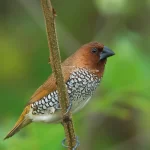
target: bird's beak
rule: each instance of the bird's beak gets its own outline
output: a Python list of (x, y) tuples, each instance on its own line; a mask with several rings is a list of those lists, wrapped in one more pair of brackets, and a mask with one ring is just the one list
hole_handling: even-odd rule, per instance
[(100, 60), (106, 59), (108, 57), (115, 55), (115, 53), (107, 47), (105, 45), (103, 49), (103, 50), (100, 54)]

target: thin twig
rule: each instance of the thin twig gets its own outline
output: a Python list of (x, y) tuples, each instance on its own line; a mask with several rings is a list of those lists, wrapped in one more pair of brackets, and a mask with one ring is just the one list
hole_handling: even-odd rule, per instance
[(57, 37), (56, 33), (55, 20), (56, 13), (53, 8), (50, 0), (41, 0), (41, 2), (44, 14), (46, 26), (47, 31), (48, 43), (50, 54), (50, 60), (53, 72), (54, 72), (57, 83), (57, 88), (59, 95), (59, 99), (60, 105), (62, 109), (62, 119), (64, 127), (66, 138), (67, 143), (68, 147), (68, 150), (72, 150), (76, 143), (76, 138), (73, 125), (72, 119), (72, 115), (70, 112), (65, 115), (66, 112), (69, 105), (68, 96), (66, 88), (64, 81), (64, 78), (62, 73), (61, 62), (60, 54), (59, 49)]

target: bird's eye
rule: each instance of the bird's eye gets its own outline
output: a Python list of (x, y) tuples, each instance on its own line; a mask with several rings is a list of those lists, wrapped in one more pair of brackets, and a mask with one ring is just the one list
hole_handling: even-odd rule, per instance
[(94, 53), (96, 53), (98, 50), (98, 48), (92, 48), (91, 52)]

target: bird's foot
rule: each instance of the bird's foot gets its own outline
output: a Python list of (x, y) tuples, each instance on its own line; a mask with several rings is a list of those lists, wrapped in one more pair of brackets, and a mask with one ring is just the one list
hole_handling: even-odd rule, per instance
[[(80, 142), (78, 136), (76, 136), (76, 144), (72, 149), (72, 150), (76, 150), (77, 148), (80, 144)], [(68, 148), (70, 146), (65, 145), (66, 139), (66, 137), (62, 142), (63, 147)]]
[(55, 105), (55, 109), (59, 110), (62, 109), (58, 103)]
[[(64, 115), (66, 115), (69, 111), (70, 113), (70, 111), (72, 107), (72, 102), (70, 102), (68, 107), (67, 110)], [(55, 108), (59, 110), (60, 109), (62, 109), (58, 103), (55, 107)]]
[(69, 113), (72, 107), (72, 102), (70, 102), (66, 112), (65, 115)]

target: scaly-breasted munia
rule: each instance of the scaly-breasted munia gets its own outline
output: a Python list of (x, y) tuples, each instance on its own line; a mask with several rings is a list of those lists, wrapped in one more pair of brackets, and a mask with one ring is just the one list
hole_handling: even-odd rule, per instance
[[(113, 52), (108, 48), (104, 46), (104, 45), (97, 42), (92, 42), (84, 45), (80, 48), (71, 56), (65, 60), (62, 64), (62, 68), (65, 81), (68, 92), (69, 100), (72, 104), (72, 108), (71, 109), (72, 113), (78, 112), (81, 109), (85, 106), (90, 99), (101, 80), (104, 72), (104, 68), (106, 63), (107, 57), (114, 55), (114, 52)], [(43, 122), (50, 123), (57, 122), (61, 121), (61, 110), (57, 108), (59, 107), (58, 92), (56, 86), (56, 81), (53, 74), (52, 74), (44, 84), (34, 93), (21, 115), (14, 127), (8, 134), (5, 138), (6, 139), (12, 136), (22, 128), (32, 122)]]

